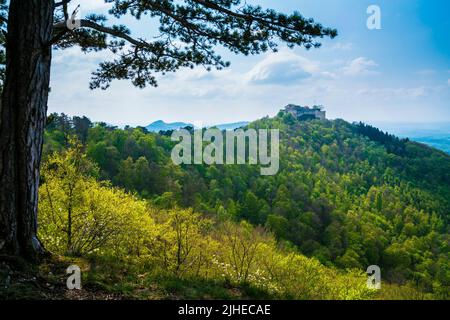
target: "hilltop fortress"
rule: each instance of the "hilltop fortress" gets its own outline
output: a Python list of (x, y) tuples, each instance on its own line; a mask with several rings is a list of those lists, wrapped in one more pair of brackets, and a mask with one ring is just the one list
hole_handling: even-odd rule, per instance
[(325, 120), (326, 118), (326, 112), (324, 111), (322, 106), (315, 105), (311, 107), (307, 106), (301, 106), (292, 104), (288, 104), (284, 109), (285, 112), (293, 115), (296, 119), (301, 120), (310, 120), (314, 119)]

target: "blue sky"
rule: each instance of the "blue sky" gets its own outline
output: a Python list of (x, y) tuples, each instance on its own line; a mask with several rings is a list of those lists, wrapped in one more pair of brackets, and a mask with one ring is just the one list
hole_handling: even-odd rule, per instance
[[(338, 29), (339, 36), (333, 40), (325, 40), (321, 48), (308, 51), (302, 48), (290, 50), (280, 46), (280, 52), (247, 57), (234, 55), (219, 49), (223, 56), (233, 64), (224, 71), (207, 73), (204, 69), (186, 70), (159, 78), (159, 88), (136, 89), (126, 81), (115, 81), (108, 91), (91, 91), (88, 87), (90, 74), (101, 60), (112, 58), (108, 52), (84, 55), (77, 48), (54, 53), (49, 112), (64, 112), (70, 115), (85, 115), (96, 121), (104, 121), (114, 124), (146, 125), (154, 120), (197, 122), (208, 124), (252, 120), (268, 115), (273, 117), (285, 104), (292, 103), (305, 105), (316, 104), (324, 105), (329, 118), (341, 118), (350, 121), (383, 122), (450, 122), (450, 18), (450, 0), (251, 0), (250, 2), (288, 12), (296, 10), (324, 24)], [(151, 21), (125, 19), (135, 35), (152, 37), (155, 23)], [(365, 24), (369, 15), (365, 12), (369, 5), (378, 5), (381, 10), (382, 30), (369, 30)], [(106, 12), (107, 7), (102, 0), (79, 0), (83, 15), (93, 12)]]

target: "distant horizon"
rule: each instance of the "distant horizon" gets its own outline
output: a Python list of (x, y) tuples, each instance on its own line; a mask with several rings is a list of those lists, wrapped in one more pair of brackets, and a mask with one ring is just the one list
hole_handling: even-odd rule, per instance
[[(297, 11), (306, 17), (311, 17), (324, 25), (336, 28), (339, 35), (334, 39), (322, 39), (322, 48), (307, 50), (301, 48), (289, 49), (281, 44), (277, 53), (268, 52), (260, 55), (236, 55), (219, 46), (217, 53), (231, 62), (231, 66), (220, 71), (207, 72), (204, 68), (185, 69), (162, 76), (157, 75), (158, 88), (137, 89), (127, 81), (114, 81), (108, 90), (89, 90), (89, 79), (100, 62), (113, 59), (113, 55), (105, 51), (86, 54), (75, 48), (54, 52), (51, 80), (49, 111), (71, 114), (83, 114), (93, 119), (115, 124), (143, 125), (143, 114), (147, 121), (163, 119), (167, 122), (184, 121), (201, 121), (206, 124), (226, 123), (259, 119), (265, 115), (274, 116), (280, 108), (290, 103), (306, 105), (324, 104), (329, 119), (341, 118), (348, 121), (379, 122), (435, 123), (447, 118), (450, 123), (450, 43), (448, 39), (449, 21), (446, 15), (450, 10), (450, 1), (400, 0), (394, 1), (380, 0), (376, 3), (381, 11), (381, 30), (368, 30), (367, 25), (369, 0), (336, 1), (332, 0), (252, 0), (253, 2), (285, 12)], [(139, 24), (130, 23), (131, 35), (151, 39), (157, 32), (157, 21), (146, 15)], [(82, 15), (104, 13), (110, 5), (101, 0), (79, 0)], [(129, 23), (126, 19), (107, 22)]]
[[(87, 115), (83, 114), (73, 114), (62, 112), (71, 117), (76, 116), (81, 117), (85, 116), (95, 123), (105, 122), (110, 125), (121, 127), (127, 126), (136, 127), (145, 127), (153, 123), (158, 121), (162, 121), (167, 124), (171, 124), (179, 122), (188, 123), (193, 123), (199, 121), (191, 121), (188, 119), (175, 118), (179, 120), (171, 120), (160, 118), (150, 119), (148, 123), (138, 122), (131, 122), (127, 123), (121, 122), (113, 122), (105, 121), (101, 119), (96, 119), (92, 118)], [(402, 125), (406, 125), (410, 126), (415, 125), (435, 125), (433, 124), (449, 125), (449, 132), (450, 130), (450, 119), (436, 121), (422, 121), (418, 122), (414, 121), (409, 122), (405, 121), (374, 120), (351, 120), (339, 117), (333, 118), (329, 118), (327, 115), (327, 120), (336, 120), (340, 119), (346, 121), (350, 123), (357, 122), (362, 122), (368, 124), (381, 124)], [(264, 116), (253, 119), (244, 119), (221, 122), (201, 122), (206, 126), (230, 124), (242, 122), (251, 122), (256, 121), (261, 119), (266, 116)], [(278, 112), (273, 115), (266, 115), (271, 118), (276, 116)]]
[[(400, 138), (409, 138), (410, 140), (425, 144), (450, 154), (450, 121), (428, 122), (421, 122), (417, 123), (409, 122), (369, 121), (361, 121), (367, 124), (371, 125), (385, 132), (396, 136)], [(147, 127), (159, 121), (163, 121), (165, 125), (171, 125), (181, 123), (189, 125), (190, 121), (172, 121), (168, 122), (163, 119), (157, 119), (144, 125), (140, 124), (135, 125), (129, 124), (121, 124), (107, 123), (108, 125), (115, 126), (122, 129), (127, 126), (134, 127)], [(203, 124), (203, 127), (222, 126), (226, 126), (231, 124), (246, 123), (250, 123), (259, 119), (255, 119), (250, 121), (245, 120), (222, 123)], [(95, 123), (105, 122), (103, 121), (97, 121), (94, 119), (89, 119)], [(341, 119), (350, 123), (359, 121), (349, 121), (345, 119)], [(79, 117), (84, 115), (75, 115)], [(159, 130), (151, 130), (156, 132)], [(335, 119), (327, 119), (330, 120), (337, 120)]]

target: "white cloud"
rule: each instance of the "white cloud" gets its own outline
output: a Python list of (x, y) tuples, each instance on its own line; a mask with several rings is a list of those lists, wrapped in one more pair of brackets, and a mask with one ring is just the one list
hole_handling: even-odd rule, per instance
[(68, 68), (72, 65), (76, 66), (89, 64), (90, 67), (97, 65), (99, 62), (112, 59), (116, 56), (108, 50), (101, 50), (103, 51), (85, 53), (78, 47), (72, 47), (67, 49), (55, 51), (52, 58), (52, 63), (55, 65), (59, 65), (61, 64)]
[(260, 62), (255, 65), (245, 76), (248, 83), (255, 84), (265, 84), (288, 85), (294, 84), (300, 81), (311, 77), (315, 74), (319, 73), (319, 68), (317, 63), (288, 51), (282, 51), (278, 53), (270, 53)]
[(343, 68), (343, 72), (345, 75), (349, 75), (353, 76), (362, 75), (376, 74), (377, 72), (373, 71), (373, 68), (378, 66), (378, 65), (375, 61), (368, 59), (364, 57), (359, 57), (347, 63), (347, 65)]
[(450, 80), (449, 78), (447, 82), (448, 84), (450, 87)]

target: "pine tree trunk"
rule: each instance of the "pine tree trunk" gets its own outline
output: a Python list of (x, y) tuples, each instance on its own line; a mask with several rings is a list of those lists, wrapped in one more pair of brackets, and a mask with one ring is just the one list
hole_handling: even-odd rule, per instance
[(6, 76), (0, 109), (0, 254), (19, 256), (31, 260), (38, 258), (44, 251), (37, 237), (37, 215), (39, 172), (48, 99), (51, 56), (51, 48), (49, 44), (52, 36), (53, 14), (54, 0), (11, 0), (10, 4), (8, 22)]

